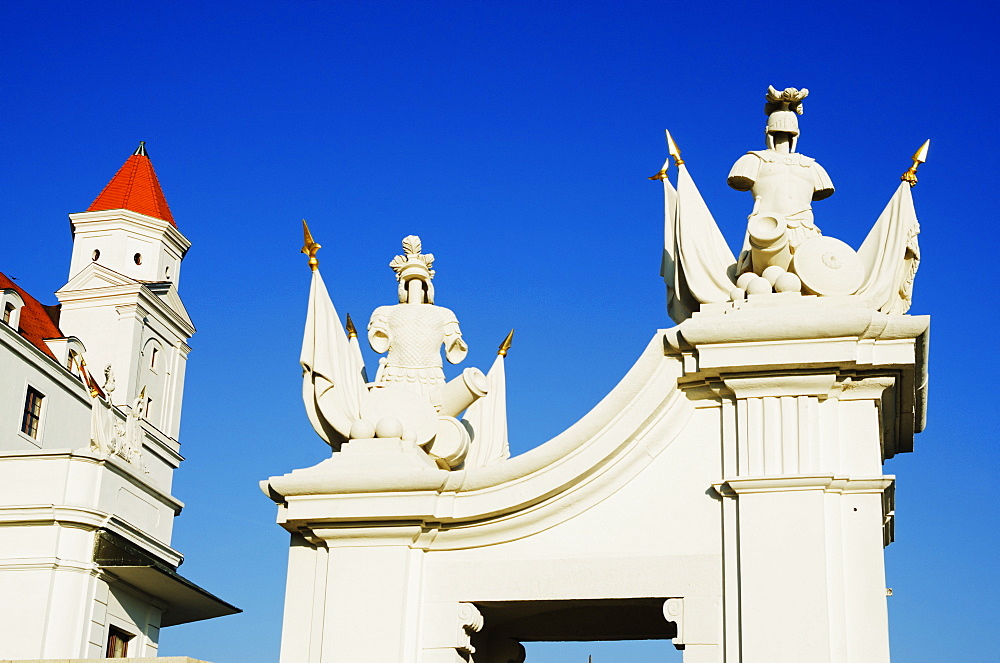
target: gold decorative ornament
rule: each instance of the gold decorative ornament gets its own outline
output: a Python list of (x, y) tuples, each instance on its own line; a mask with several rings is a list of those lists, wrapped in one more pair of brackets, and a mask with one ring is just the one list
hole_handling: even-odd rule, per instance
[(668, 152), (670, 156), (674, 158), (675, 165), (679, 167), (685, 163), (681, 156), (681, 152), (668, 129), (666, 132), (666, 138), (668, 146)]
[(357, 331), (349, 313), (348, 313), (346, 317), (346, 322), (345, 326), (349, 338), (357, 338)]
[(511, 330), (506, 337), (499, 347), (498, 354), (499, 356), (506, 357), (507, 354), (512, 344), (512, 340), (514, 333), (514, 329)]
[(930, 141), (928, 138), (911, 158), (913, 163), (909, 169), (901, 175), (901, 181), (907, 182), (912, 187), (916, 185), (918, 180), (916, 174), (918, 166), (926, 161)]
[(318, 268), (319, 262), (315, 255), (322, 246), (314, 241), (305, 219), (302, 219), (304, 235), (304, 245), (301, 250), (301, 253), (308, 255), (309, 259), (308, 263), (312, 272)]
[(659, 172), (652, 176), (648, 177), (649, 180), (662, 180), (666, 179), (667, 175), (668, 166), (669, 166), (670, 157), (668, 156)]

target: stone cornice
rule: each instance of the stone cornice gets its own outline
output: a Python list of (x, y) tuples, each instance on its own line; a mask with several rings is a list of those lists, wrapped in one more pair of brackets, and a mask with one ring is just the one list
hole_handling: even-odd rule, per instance
[(106, 528), (122, 536), (176, 567), (182, 562), (183, 556), (177, 551), (114, 515), (110, 513), (96, 509), (78, 506), (43, 504), (13, 506), (0, 506), (0, 526), (35, 526), (56, 525), (78, 527), (88, 530)]
[(141, 233), (152, 239), (165, 238), (178, 249), (182, 257), (189, 250), (191, 243), (175, 226), (164, 220), (142, 214), (130, 210), (118, 209), (69, 214), (69, 218), (75, 236), (77, 232), (98, 232), (118, 230), (122, 230), (122, 221), (128, 222), (132, 229)]
[(119, 285), (110, 285), (103, 287), (74, 290), (61, 289), (55, 295), (64, 306), (84, 304), (99, 305), (114, 305), (118, 307), (144, 307), (156, 312), (162, 320), (170, 326), (179, 343), (183, 343), (195, 333), (194, 325), (177, 311), (169, 306), (143, 283)]
[(717, 484), (713, 484), (713, 488), (720, 496), (731, 497), (747, 494), (817, 490), (824, 492), (844, 494), (853, 493), (880, 493), (894, 483), (895, 476), (887, 475), (868, 477), (851, 477), (827, 474), (823, 475), (795, 475), (737, 478), (731, 478)]

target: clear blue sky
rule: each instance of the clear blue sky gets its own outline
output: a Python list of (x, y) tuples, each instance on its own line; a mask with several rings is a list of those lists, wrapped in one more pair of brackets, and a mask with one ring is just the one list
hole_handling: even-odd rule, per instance
[[(727, 170), (745, 150), (761, 148), (766, 85), (809, 87), (799, 149), (827, 167), (838, 193), (815, 207), (819, 227), (857, 247), (924, 139), (934, 141), (914, 193), (923, 231), (913, 313), (933, 315), (929, 427), (916, 440), (916, 452), (889, 461), (886, 471), (897, 475), (897, 541), (886, 551), (893, 655), (899, 662), (995, 661), (998, 615), (995, 400), (989, 389), (998, 372), (995, 185), (998, 159), (997, 9), (984, 3), (828, 3), (416, 2), (3, 2), (0, 212), (0, 269), (48, 304), (67, 277), (71, 239), (65, 214), (84, 210), (141, 139), (145, 141), (178, 224), (194, 244), (184, 264), (181, 293), (200, 332), (192, 340), (181, 441), (186, 461), (175, 477), (174, 493), (188, 505), (175, 525), (174, 545), (188, 556), (181, 572), (246, 610), (239, 616), (163, 630), (161, 652), (223, 663), (268, 663), (277, 659), (287, 542), (257, 481), (318, 462), (328, 451), (307, 424), (300, 400), (298, 356), (309, 274), (302, 255), (299, 219), (306, 216), (322, 245), (323, 274), (340, 311), (363, 321), (374, 307), (395, 300), (395, 281), (387, 265), (403, 236), (415, 232), (437, 257), (437, 302), (456, 310), (472, 349), (465, 365), (488, 366), (508, 328), (518, 328), (508, 365), (512, 450), (520, 454), (565, 429), (613, 387), (658, 328), (669, 327), (659, 267), (662, 225), (660, 187), (646, 179), (664, 160), (663, 128), (671, 129), (703, 193), (732, 244), (741, 236), (750, 198), (725, 186)], [(656, 660), (653, 653), (566, 646), (546, 648), (547, 661)]]

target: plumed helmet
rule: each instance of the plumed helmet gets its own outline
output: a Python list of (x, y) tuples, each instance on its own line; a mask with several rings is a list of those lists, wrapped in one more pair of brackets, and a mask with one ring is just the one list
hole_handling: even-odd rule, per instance
[(774, 133), (783, 132), (798, 136), (799, 134), (798, 120), (795, 112), (788, 110), (779, 110), (771, 113), (768, 117), (766, 132), (770, 134)]

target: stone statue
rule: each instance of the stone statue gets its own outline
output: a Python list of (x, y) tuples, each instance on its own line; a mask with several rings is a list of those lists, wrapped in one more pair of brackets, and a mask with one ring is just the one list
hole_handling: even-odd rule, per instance
[(747, 153), (737, 160), (728, 176), (728, 184), (736, 190), (753, 192), (754, 200), (741, 253), (735, 259), (692, 178), (671, 135), (667, 132), (668, 151), (678, 169), (676, 190), (667, 178), (667, 162), (651, 180), (661, 180), (664, 191), (664, 246), (661, 273), (667, 286), (668, 312), (678, 324), (709, 306), (740, 304), (752, 296), (780, 294), (787, 300), (797, 294), (813, 296), (858, 296), (869, 301), (872, 307), (883, 313), (902, 314), (910, 308), (914, 279), (920, 261), (919, 229), (910, 188), (916, 184), (916, 168), (927, 159), (929, 140), (912, 156), (913, 164), (902, 176), (896, 192), (857, 251), (840, 239), (823, 235), (813, 220), (812, 201), (825, 199), (834, 193), (834, 185), (825, 170), (815, 160), (796, 152), (799, 131), (797, 119), (809, 90), (789, 88), (780, 91), (769, 85), (765, 104), (767, 149)]
[(399, 304), (379, 307), (373, 312), (368, 327), (368, 340), (373, 350), (378, 354), (387, 353), (387, 357), (381, 358), (375, 381), (376, 385), (392, 384), (427, 397), (436, 410), (440, 411), (442, 403), (442, 390), (445, 384), (440, 351), (444, 345), (445, 356), (450, 363), (457, 364), (465, 358), (468, 348), (462, 337), (457, 318), (450, 309), (434, 305), (433, 272), (433, 254), (421, 254), (421, 242), (419, 237), (411, 235), (403, 239), (404, 255), (398, 255), (389, 263), (397, 276)]
[(116, 387), (114, 372), (111, 364), (109, 362), (104, 369), (104, 374), (105, 378), (103, 388), (106, 393), (109, 394), (113, 393)]
[[(753, 192), (754, 206), (748, 220), (748, 243), (753, 250), (742, 254), (737, 271), (741, 273), (752, 269), (759, 275), (769, 264), (777, 264), (786, 269), (797, 247), (810, 238), (822, 235), (815, 223), (810, 202), (827, 198), (834, 193), (834, 186), (826, 171), (813, 159), (796, 152), (799, 133), (797, 115), (802, 113), (802, 100), (809, 94), (807, 89), (788, 88), (779, 92), (771, 85), (766, 95), (765, 113), (769, 116), (766, 129), (767, 149), (747, 153), (734, 164), (727, 181), (733, 189)], [(751, 260), (752, 253), (759, 254)]]
[(364, 382), (365, 368), (352, 323), (346, 335), (319, 271), (316, 252), (319, 248), (304, 223), (305, 245), (302, 252), (309, 254), (313, 278), (300, 363), (303, 368), (303, 400), (314, 430), (336, 450), (351, 455), (384, 448), (371, 440), (396, 440), (422, 458), (418, 463), (450, 469), (461, 466), (471, 444), (470, 428), (457, 419), (469, 406), (487, 394), (491, 383), (478, 368), (467, 368), (457, 377), (446, 383), (442, 369), (441, 347), (450, 363), (462, 362), (468, 351), (453, 311), (434, 305), (433, 254), (423, 254), (419, 237), (409, 236), (403, 240), (404, 255), (395, 256), (390, 265), (397, 275), (399, 304), (379, 307), (372, 314), (368, 329), (368, 339), (375, 352), (384, 354), (373, 384)]

